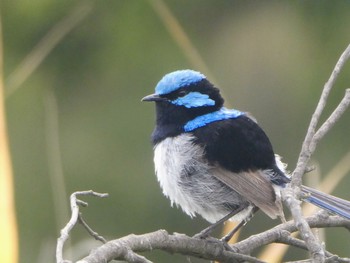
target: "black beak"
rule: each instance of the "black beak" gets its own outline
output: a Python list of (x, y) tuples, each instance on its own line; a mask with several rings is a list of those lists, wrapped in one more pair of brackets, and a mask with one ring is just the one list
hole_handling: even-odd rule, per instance
[(154, 102), (160, 101), (164, 101), (168, 99), (160, 97), (158, 94), (150, 94), (152, 95), (145, 96), (145, 97), (140, 100), (143, 101), (147, 101), (145, 102), (156, 101)]

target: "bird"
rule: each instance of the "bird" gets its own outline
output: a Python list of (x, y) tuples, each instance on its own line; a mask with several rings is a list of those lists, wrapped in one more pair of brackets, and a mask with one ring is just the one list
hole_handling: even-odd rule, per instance
[[(156, 175), (164, 195), (170, 199), (171, 205), (179, 206), (188, 216), (193, 217), (199, 215), (212, 224), (196, 237), (204, 238), (211, 232), (213, 228), (229, 219), (241, 222), (226, 238), (226, 241), (259, 210), (273, 219), (278, 218), (284, 219), (281, 197), (281, 191), (291, 182), (291, 177), (286, 170), (286, 166), (274, 151), (269, 138), (250, 113), (234, 109), (229, 109), (224, 106), (224, 100), (218, 88), (208, 80), (205, 75), (195, 70), (187, 69), (169, 72), (156, 84), (155, 93), (144, 97), (142, 101), (155, 103), (156, 115), (155, 127), (151, 136), (151, 140), (154, 148), (154, 162)], [(350, 202), (324, 193), (306, 186), (301, 186), (303, 200), (313, 204), (325, 210), (350, 220)]]

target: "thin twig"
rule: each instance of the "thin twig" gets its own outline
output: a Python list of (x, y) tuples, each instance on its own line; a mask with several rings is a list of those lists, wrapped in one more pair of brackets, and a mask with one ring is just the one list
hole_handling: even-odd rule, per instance
[(343, 98), (339, 104), (329, 117), (316, 132), (310, 145), (310, 148), (313, 152), (316, 147), (317, 144), (324, 136), (334, 125), (345, 112), (348, 108), (350, 104), (350, 89), (346, 89), (345, 94)]
[[(239, 242), (233, 245), (234, 248), (241, 253), (246, 254), (250, 253), (256, 249), (271, 243), (276, 242), (287, 232), (292, 233), (298, 231), (297, 227), (293, 221), (288, 221), (287, 223), (281, 224), (273, 228), (258, 234), (251, 236), (246, 239)], [(350, 221), (342, 218), (338, 216), (330, 216), (319, 213), (304, 219), (311, 228), (322, 228), (339, 227), (343, 227), (349, 229), (350, 225)]]
[[(318, 186), (318, 190), (327, 193), (331, 193), (345, 176), (349, 173), (350, 169), (350, 151), (345, 154), (331, 170), (327, 174), (322, 180)], [(273, 255), (273, 259), (277, 262), (281, 259), (288, 249), (288, 246), (280, 246), (276, 243), (270, 243), (261, 253), (259, 258), (265, 259), (265, 260), (270, 258), (270, 255)], [(318, 209), (313, 205), (308, 203), (304, 203), (303, 208), (303, 215), (308, 216), (312, 215)], [(291, 235), (295, 235), (298, 233), (294, 233)]]
[(306, 220), (303, 216), (300, 204), (302, 202), (295, 198), (295, 193), (293, 188), (288, 188), (284, 194), (284, 200), (292, 214), (294, 221), (295, 225), (299, 230), (300, 234), (302, 238), (305, 242), (312, 257), (315, 262), (324, 262), (325, 258), (325, 254), (323, 246), (320, 244), (319, 240), (315, 237), (310, 228)]
[(102, 198), (109, 196), (105, 193), (98, 193), (91, 190), (87, 190), (89, 191), (82, 191), (74, 192), (70, 197), (70, 203), (72, 215), (69, 221), (66, 225), (60, 232), (60, 236), (57, 241), (56, 252), (56, 261), (57, 263), (61, 263), (70, 262), (63, 259), (63, 250), (64, 244), (67, 240), (69, 238), (69, 234), (78, 221), (79, 213), (79, 206), (80, 200), (77, 199), (77, 195), (78, 196), (84, 195), (82, 196), (90, 195)]
[[(305, 241), (295, 238), (291, 236), (285, 235), (281, 235), (281, 237), (275, 241), (284, 244), (302, 249), (307, 250), (307, 246), (305, 245)], [(329, 262), (345, 263), (349, 263), (350, 261), (350, 259), (342, 258), (327, 251), (325, 251), (326, 257), (326, 262), (331, 259), (334, 260)]]
[(320, 99), (313, 115), (305, 138), (302, 147), (295, 170), (294, 170), (291, 184), (289, 189), (284, 194), (284, 199), (286, 204), (290, 210), (302, 237), (305, 242), (312, 257), (315, 262), (325, 262), (325, 255), (323, 247), (314, 235), (302, 215), (300, 204), (300, 202), (295, 198), (300, 196), (300, 188), (302, 176), (304, 174), (310, 158), (314, 152), (318, 141), (326, 134), (345, 111), (349, 105), (348, 90), (345, 94), (345, 97), (327, 120), (318, 131), (316, 130), (319, 120), (327, 101), (330, 92), (336, 80), (339, 73), (350, 56), (350, 44), (340, 57), (329, 79), (326, 83), (322, 92)]
[(82, 215), (82, 214), (80, 211), (78, 218), (80, 224), (82, 224), (82, 226), (86, 229), (89, 234), (97, 240), (103, 242), (101, 243), (106, 243), (107, 241), (107, 240), (92, 229), (86, 222), (83, 218)]
[(301, 152), (299, 156), (296, 168), (293, 173), (293, 177), (292, 182), (293, 186), (301, 186), (301, 178), (304, 172), (309, 160), (315, 149), (315, 147), (310, 150), (310, 144), (312, 144), (312, 141), (316, 132), (316, 128), (319, 121), (321, 115), (325, 106), (330, 92), (336, 80), (339, 73), (350, 56), (350, 45), (349, 45), (342, 54), (339, 59), (335, 66), (329, 79), (326, 83), (323, 89), (320, 99), (313, 115), (311, 119), (307, 133), (302, 146)]

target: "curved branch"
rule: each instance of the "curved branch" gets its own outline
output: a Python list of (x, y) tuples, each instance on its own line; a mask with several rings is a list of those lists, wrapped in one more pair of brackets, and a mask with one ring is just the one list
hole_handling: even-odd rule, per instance
[(68, 223), (66, 225), (60, 232), (61, 236), (57, 239), (56, 254), (56, 261), (57, 263), (61, 263), (68, 262), (63, 259), (63, 248), (64, 244), (67, 240), (69, 238), (69, 234), (78, 221), (79, 217), (79, 205), (87, 206), (87, 203), (77, 199), (77, 196), (84, 195), (90, 195), (99, 197), (103, 198), (108, 196), (108, 194), (102, 193), (98, 193), (91, 190), (87, 190), (89, 191), (82, 191), (74, 192), (70, 197), (70, 202), (72, 214), (70, 219)]
[[(247, 255), (251, 253), (256, 249), (267, 244), (275, 242), (284, 243), (304, 249), (306, 249), (305, 242), (291, 237), (289, 234), (298, 230), (293, 221), (279, 225), (262, 233), (252, 236), (240, 242), (233, 245), (228, 249), (226, 245), (219, 240), (214, 238), (206, 239), (199, 239), (187, 236), (183, 234), (176, 234), (170, 235), (164, 230), (159, 230), (151, 233), (140, 235), (129, 235), (125, 237), (107, 242), (106, 244), (94, 250), (86, 257), (76, 263), (87, 263), (108, 262), (114, 259), (125, 260), (129, 262), (151, 262), (143, 258), (136, 258), (136, 256), (141, 257), (134, 252), (139, 252), (152, 251), (157, 249), (171, 253), (177, 253), (189, 256), (195, 256), (201, 258), (223, 262), (238, 262), (242, 260), (249, 262), (263, 262), (258, 259)], [(325, 216), (318, 214), (305, 219), (312, 228), (337, 227), (344, 227), (350, 230), (350, 221), (341, 218), (337, 216)], [(326, 251), (327, 258), (336, 256)]]
[[(201, 239), (190, 237), (186, 235), (176, 233), (172, 235), (168, 234), (166, 230), (159, 230), (151, 233), (140, 235), (131, 235), (118, 239), (110, 241), (90, 253), (90, 255), (79, 261), (76, 263), (87, 263), (108, 262), (114, 259), (127, 260), (126, 256), (132, 252), (140, 252), (151, 251), (157, 249), (172, 253), (177, 253), (189, 256), (193, 256), (211, 260), (217, 260), (221, 262), (238, 262), (243, 261), (259, 263), (262, 262), (256, 258), (234, 252), (228, 249), (226, 245), (222, 241), (213, 238), (205, 239)], [(141, 261), (128, 261), (131, 262), (143, 262)]]

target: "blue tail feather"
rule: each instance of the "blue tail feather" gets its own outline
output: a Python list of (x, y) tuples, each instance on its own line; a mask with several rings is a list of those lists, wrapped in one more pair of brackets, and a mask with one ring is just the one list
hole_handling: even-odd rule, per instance
[(329, 212), (333, 213), (350, 220), (350, 202), (346, 200), (333, 196), (324, 193), (314, 189), (304, 186), (302, 186), (301, 189), (305, 196), (303, 200), (319, 207)]

